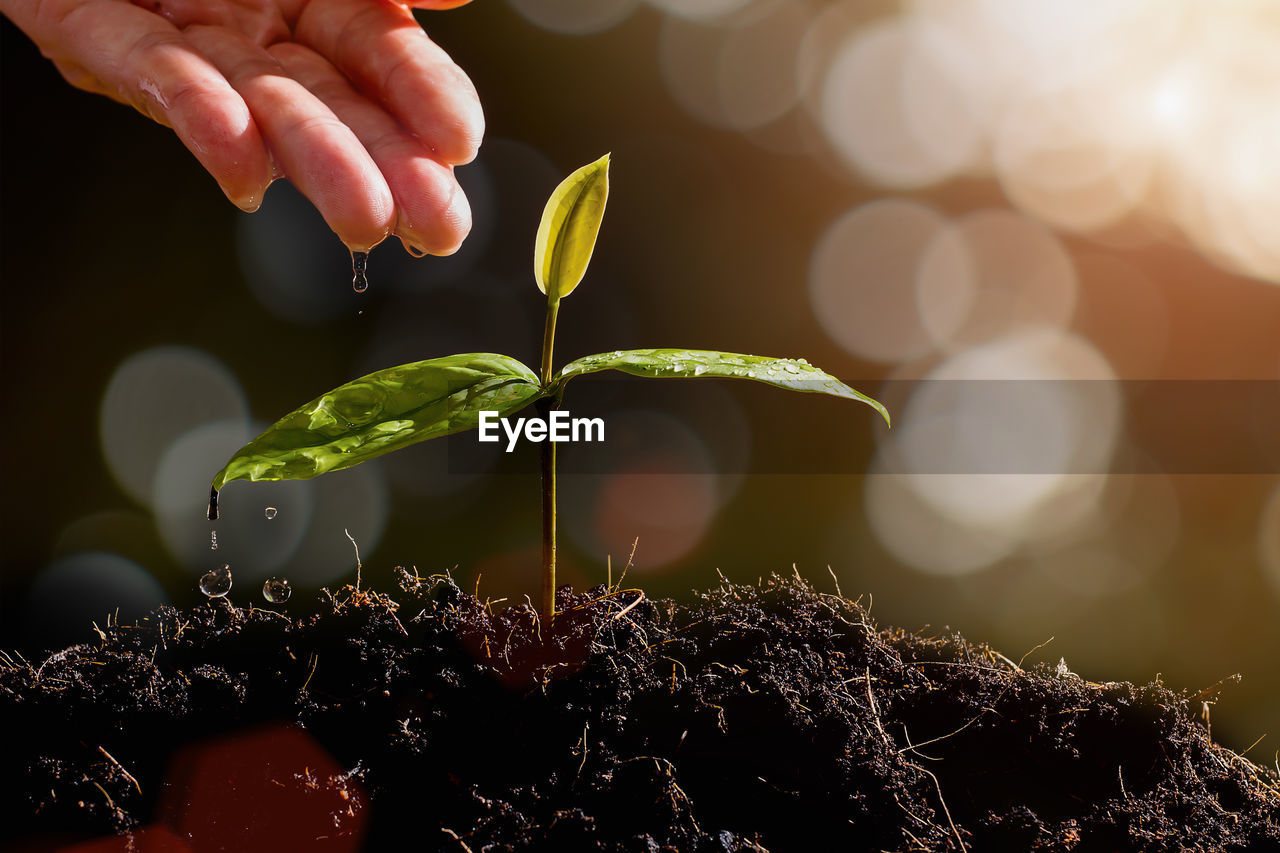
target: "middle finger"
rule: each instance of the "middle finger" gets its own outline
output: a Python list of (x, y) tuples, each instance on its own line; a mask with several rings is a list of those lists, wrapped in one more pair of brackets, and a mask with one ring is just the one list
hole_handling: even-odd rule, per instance
[(317, 97), (288, 75), (272, 55), (240, 34), (218, 27), (194, 26), (184, 32), (191, 43), (217, 67), (244, 100), (276, 159), (293, 183), (313, 202), (328, 224), (353, 251), (367, 251), (385, 238), (394, 224), (394, 200), (383, 176), (355, 134)]
[(321, 100), (355, 133), (386, 179), (396, 203), (397, 213), (395, 232), (409, 250), (440, 255), (455, 252), (471, 228), (470, 208), (451, 168), (434, 160), (426, 148), (384, 109), (360, 93), (324, 58), (306, 47), (292, 43), (281, 43), (268, 49), (289, 75), (298, 81)]

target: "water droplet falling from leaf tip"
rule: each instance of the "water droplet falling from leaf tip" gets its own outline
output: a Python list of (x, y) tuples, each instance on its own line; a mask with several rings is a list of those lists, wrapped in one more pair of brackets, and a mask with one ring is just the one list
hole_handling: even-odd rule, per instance
[(267, 520), (271, 520), (276, 517), (278, 511), (276, 507), (270, 506), (265, 508), (264, 515)]
[(218, 503), (219, 493), (216, 488), (211, 487), (207, 513), (208, 520), (213, 521), (217, 520), (219, 516), (219, 507)]
[(229, 592), (232, 586), (232, 576), (229, 564), (223, 565), (202, 575), (199, 581), (199, 590), (208, 597), (213, 598), (225, 597)]
[(218, 545), (217, 538), (216, 531), (211, 531), (210, 544), (210, 550), (218, 550)]
[(368, 252), (353, 251), (351, 254), (353, 275), (352, 285), (353, 289), (356, 293), (363, 293), (368, 289), (367, 268), (368, 256)]

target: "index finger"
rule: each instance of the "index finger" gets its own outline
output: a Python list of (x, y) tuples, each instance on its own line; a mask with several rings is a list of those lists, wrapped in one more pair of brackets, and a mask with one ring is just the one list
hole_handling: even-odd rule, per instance
[[(369, 98), (383, 104), (439, 161), (456, 166), (469, 162), (476, 156), (484, 129), (483, 113), (472, 82), (438, 45), (431, 41), (405, 5), (365, 0), (313, 0), (303, 11), (295, 28), (295, 39), (326, 57)], [(449, 8), (453, 0), (431, 0), (431, 8)]]
[(151, 118), (172, 128), (234, 203), (247, 210), (256, 209), (272, 176), (265, 145), (245, 103), (216, 68), (195, 50), (180, 31), (163, 18), (132, 5), (111, 0), (48, 0), (42, 3), (6, 3), (3, 10), (81, 87), (102, 93), (129, 104)]

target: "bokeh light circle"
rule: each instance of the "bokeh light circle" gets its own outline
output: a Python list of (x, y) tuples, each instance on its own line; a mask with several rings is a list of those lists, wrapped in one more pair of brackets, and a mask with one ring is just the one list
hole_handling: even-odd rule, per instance
[[(344, 577), (354, 577), (356, 570), (355, 552), (346, 533), (355, 539), (366, 568), (373, 558), (389, 523), (390, 509), (389, 493), (382, 460), (372, 460), (350, 468), (336, 471), (306, 482), (314, 491), (311, 522), (297, 549), (281, 570), (296, 588), (308, 585), (316, 587), (332, 583)], [(255, 488), (268, 484), (241, 484), (251, 497)], [(255, 498), (251, 506), (260, 511), (261, 502)]]
[[(210, 522), (206, 516), (209, 482), (235, 452), (254, 436), (248, 425), (238, 421), (219, 421), (195, 428), (174, 441), (164, 452), (155, 480), (156, 520), (161, 538), (171, 555), (193, 576), (225, 563), (230, 564), (236, 580), (260, 583), (287, 562), (296, 551), (310, 524), (314, 487), (304, 480), (256, 483), (233, 482), (223, 489), (218, 522)], [(278, 509), (274, 519), (266, 519), (263, 509), (269, 505)], [(219, 549), (211, 550), (211, 531), (217, 530)]]
[(717, 87), (722, 111), (728, 123), (739, 131), (757, 128), (779, 119), (798, 103), (800, 95), (797, 73), (797, 53), (809, 20), (806, 4), (788, 0), (776, 4), (730, 30), (720, 48), (717, 59)]
[(867, 519), (878, 542), (899, 562), (927, 574), (950, 576), (965, 575), (996, 563), (1010, 554), (1017, 545), (1017, 538), (1007, 530), (981, 528), (961, 523), (940, 512), (920, 496), (917, 484), (909, 477), (888, 471), (879, 457), (873, 464), (864, 486), (864, 503)]
[[(948, 574), (977, 570), (1029, 544), (1066, 538), (1089, 519), (1110, 467), (1118, 438), (1122, 409), (1114, 374), (1104, 358), (1085, 341), (1052, 328), (1030, 329), (957, 354), (937, 366), (916, 386), (895, 425), (878, 450), (875, 464), (889, 482), (867, 487), (868, 514), (879, 539), (898, 558), (924, 571)], [(919, 536), (932, 524), (948, 532), (946, 537)]]
[(1277, 596), (1280, 597), (1280, 484), (1277, 485), (1265, 503), (1259, 518), (1257, 537), (1257, 548), (1264, 575), (1271, 584)]
[(728, 33), (721, 28), (673, 16), (664, 19), (659, 33), (658, 46), (659, 68), (668, 91), (677, 104), (688, 114), (711, 126), (726, 128), (731, 126), (721, 99), (718, 58)]
[(937, 235), (922, 257), (916, 294), (923, 325), (939, 347), (954, 351), (991, 341), (1025, 327), (1066, 329), (1072, 319), (1077, 296), (1077, 281), (1070, 257), (1058, 238), (1044, 227), (1018, 214), (1000, 210), (982, 210), (963, 216)]
[(1007, 196), (1017, 207), (1056, 227), (1085, 232), (1103, 229), (1134, 211), (1144, 198), (1154, 163), (1145, 152), (1107, 136), (1105, 129), (1093, 126), (1084, 115), (1057, 100), (1041, 101), (1029, 100), (1008, 111), (996, 132), (993, 156), (996, 174)]
[(152, 504), (154, 479), (163, 452), (174, 440), (196, 426), (219, 419), (247, 423), (248, 406), (238, 381), (228, 368), (207, 352), (187, 347), (163, 346), (137, 352), (119, 365), (109, 381), (100, 409), (100, 435), (105, 459), (112, 474), (130, 496), (145, 504)]
[(700, 21), (712, 21), (730, 16), (749, 6), (754, 0), (648, 0), (650, 5), (672, 17)]
[(640, 538), (636, 569), (643, 572), (665, 568), (693, 550), (706, 535), (720, 504), (721, 492), (715, 459), (705, 442), (682, 421), (654, 410), (626, 410), (611, 415), (608, 421), (607, 470), (601, 474), (560, 476), (563, 528), (579, 547), (596, 558), (629, 553), (633, 542)]
[(92, 621), (103, 627), (117, 619), (122, 623), (130, 623), (169, 601), (159, 582), (142, 566), (118, 554), (95, 551), (72, 554), (58, 558), (40, 572), (32, 583), (25, 610), (27, 635), (45, 648), (85, 641), (92, 636)]
[(917, 301), (916, 287), (922, 257), (946, 226), (946, 218), (929, 207), (907, 200), (887, 199), (871, 202), (848, 211), (829, 225), (816, 244), (810, 260), (808, 284), (812, 309), (823, 329), (849, 353), (871, 360), (890, 363), (920, 358), (934, 349), (934, 341), (923, 324)]
[[(915, 55), (909, 27), (896, 19), (857, 30), (836, 53), (824, 75), (819, 102), (819, 121), (830, 144), (850, 168), (883, 187), (916, 188), (943, 180), (965, 167), (972, 155), (976, 132), (966, 111), (950, 107), (946, 74)], [(960, 125), (957, 147), (939, 145), (936, 141), (922, 142), (923, 137), (937, 135), (940, 126)], [(909, 89), (916, 92), (909, 101), (902, 96)]]

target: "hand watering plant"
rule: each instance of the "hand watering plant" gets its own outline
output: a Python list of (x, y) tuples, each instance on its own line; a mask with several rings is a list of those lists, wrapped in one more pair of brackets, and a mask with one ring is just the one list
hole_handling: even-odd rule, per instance
[[(344, 384), (291, 412), (232, 456), (212, 482), (209, 517), (216, 520), (218, 491), (229, 481), (303, 479), (346, 468), (413, 443), (477, 428), (482, 415), (504, 417), (534, 403), (545, 420), (560, 405), (567, 382), (574, 376), (611, 369), (642, 377), (717, 377), (750, 379), (797, 391), (816, 392), (865, 402), (890, 421), (885, 407), (804, 361), (684, 349), (648, 349), (610, 352), (579, 358), (553, 373), (553, 346), (560, 301), (579, 285), (590, 261), (607, 200), (609, 155), (574, 172), (555, 189), (544, 210), (535, 244), (535, 281), (548, 298), (539, 374), (509, 356), (486, 353), (459, 354), (388, 368)], [(542, 612), (548, 623), (554, 616), (556, 552), (556, 445), (552, 440), (541, 443), (543, 542)]]

